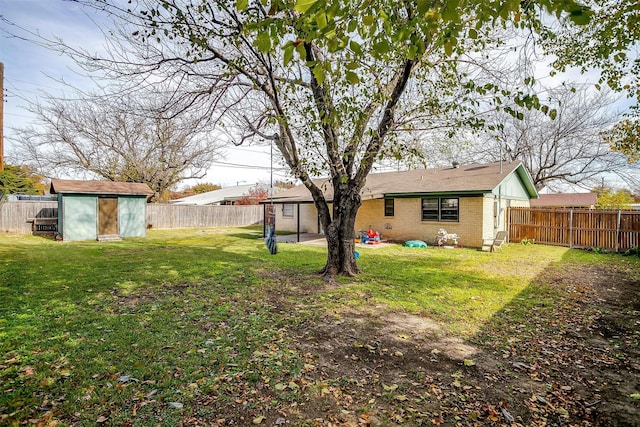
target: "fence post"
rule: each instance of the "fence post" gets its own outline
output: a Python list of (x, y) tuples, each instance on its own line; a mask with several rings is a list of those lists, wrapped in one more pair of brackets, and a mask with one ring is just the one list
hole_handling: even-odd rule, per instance
[(569, 234), (570, 232), (569, 239), (569, 248), (572, 248), (573, 246), (573, 208), (570, 208), (570, 216), (569, 221), (570, 219), (569, 230)]
[(619, 251), (620, 232), (621, 222), (621, 211), (619, 208), (617, 215), (616, 235), (616, 236), (615, 250), (617, 254)]
[(511, 232), (510, 234), (511, 215), (511, 206), (507, 206), (506, 218), (506, 222), (505, 226), (507, 233), (507, 242), (511, 241), (510, 240)]

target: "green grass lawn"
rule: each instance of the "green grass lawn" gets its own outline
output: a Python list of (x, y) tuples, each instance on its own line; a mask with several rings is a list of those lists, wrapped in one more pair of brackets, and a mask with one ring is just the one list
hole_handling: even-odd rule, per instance
[[(556, 247), (511, 245), (499, 254), (466, 249), (450, 250), (405, 248), (401, 246), (360, 250), (363, 274), (353, 279), (339, 278), (339, 286), (329, 286), (316, 275), (325, 262), (325, 249), (297, 244), (280, 244), (278, 256), (270, 256), (256, 228), (224, 229), (151, 231), (147, 238), (110, 242), (57, 242), (33, 236), (0, 236), (0, 425), (38, 424), (55, 425), (109, 423), (113, 425), (175, 425), (194, 417), (216, 420), (225, 416), (214, 409), (234, 406), (247, 415), (247, 423), (259, 422), (261, 413), (296, 401), (295, 387), (307, 366), (306, 356), (294, 347), (288, 329), (345, 310), (362, 310), (371, 313), (404, 312), (423, 315), (440, 324), (444, 333), (470, 339), (487, 325), (496, 313), (518, 300), (524, 320), (527, 307), (551, 305), (554, 295), (537, 287), (536, 278), (546, 269), (565, 263), (618, 263), (625, 268), (640, 269), (638, 258), (602, 255)], [(268, 399), (252, 399), (257, 387), (269, 387)]]

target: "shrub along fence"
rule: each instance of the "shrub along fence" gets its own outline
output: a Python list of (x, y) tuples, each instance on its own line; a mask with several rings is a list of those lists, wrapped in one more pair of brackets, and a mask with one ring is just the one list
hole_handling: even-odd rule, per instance
[(519, 242), (525, 239), (532, 239), (537, 243), (564, 246), (571, 248), (600, 248), (616, 252), (622, 252), (640, 246), (640, 211), (614, 210), (564, 209), (520, 208), (509, 208), (508, 214), (509, 220), (509, 242)]
[[(147, 223), (149, 228), (158, 229), (212, 227), (228, 227), (261, 224), (263, 219), (263, 207), (254, 205), (246, 206), (193, 206), (161, 204), (147, 204)], [(51, 218), (57, 218), (57, 202), (43, 202), (19, 201), (17, 202), (7, 202), (0, 204), (0, 232), (22, 234), (30, 234), (37, 230), (39, 222), (51, 224)]]

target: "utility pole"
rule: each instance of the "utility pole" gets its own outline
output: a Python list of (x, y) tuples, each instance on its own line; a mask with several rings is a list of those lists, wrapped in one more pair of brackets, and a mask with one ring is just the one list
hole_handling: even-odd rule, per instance
[(4, 104), (5, 100), (4, 91), (4, 63), (0, 62), (0, 122), (0, 171), (4, 171), (4, 136), (3, 132), (4, 126)]

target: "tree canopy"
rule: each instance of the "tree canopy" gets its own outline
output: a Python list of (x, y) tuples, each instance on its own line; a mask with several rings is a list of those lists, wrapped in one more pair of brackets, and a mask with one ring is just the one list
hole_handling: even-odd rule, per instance
[(184, 192), (187, 193), (200, 194), (221, 189), (222, 188), (220, 185), (211, 183), (199, 183), (185, 189)]
[(184, 179), (202, 177), (213, 159), (219, 152), (220, 143), (215, 140), (198, 115), (194, 118), (173, 113), (162, 108), (166, 102), (161, 93), (133, 95), (129, 94), (107, 95), (86, 95), (74, 100), (49, 97), (45, 102), (30, 107), (39, 120), (39, 127), (18, 130), (18, 145), (37, 169), (51, 176), (65, 171), (76, 172), (88, 172), (100, 178), (113, 181), (148, 183), (158, 200), (166, 197), (168, 190)]
[(554, 191), (560, 191), (568, 186), (588, 189), (600, 183), (602, 177), (614, 176), (632, 186), (640, 183), (637, 169), (628, 163), (625, 157), (611, 149), (608, 138), (602, 133), (612, 128), (619, 116), (612, 107), (617, 98), (608, 90), (594, 91), (590, 85), (571, 85), (567, 84), (544, 90), (546, 104), (556, 110), (555, 119), (536, 109), (520, 109), (521, 117), (515, 117), (503, 111), (494, 111), (486, 116), (491, 129), (472, 137), (448, 138), (441, 136), (438, 141), (426, 137), (422, 143), (427, 151), (425, 158), (449, 158), (463, 163), (504, 161), (521, 160), (529, 172), (537, 189), (547, 188)]
[(237, 200), (236, 205), (258, 205), (262, 201), (267, 200), (269, 196), (269, 192), (266, 188), (262, 188), (257, 186), (252, 188), (243, 196)]
[(630, 209), (630, 204), (634, 203), (634, 198), (628, 190), (615, 190), (603, 186), (599, 186), (592, 190), (597, 194), (596, 208), (603, 209)]
[(591, 24), (580, 29), (560, 21), (560, 27), (546, 33), (544, 39), (544, 48), (557, 58), (553, 66), (562, 72), (572, 67), (577, 67), (584, 72), (595, 70), (600, 71), (599, 87), (608, 86), (615, 91), (625, 93), (632, 106), (627, 118), (621, 121), (607, 136), (612, 148), (626, 154), (631, 162), (638, 160), (640, 153), (640, 140), (638, 134), (640, 115), (640, 107), (638, 103), (640, 96), (640, 64), (638, 54), (640, 38), (640, 4), (635, 0), (585, 0), (586, 4), (590, 9), (592, 15)]
[(636, 119), (629, 118), (618, 122), (612, 129), (603, 132), (603, 136), (613, 150), (617, 151), (625, 155), (630, 163), (634, 163), (640, 161), (640, 122)]
[(44, 182), (44, 177), (36, 173), (34, 169), (28, 166), (4, 164), (4, 169), (0, 173), (0, 201), (5, 195), (12, 194), (17, 194), (40, 195), (44, 194), (45, 185)]

